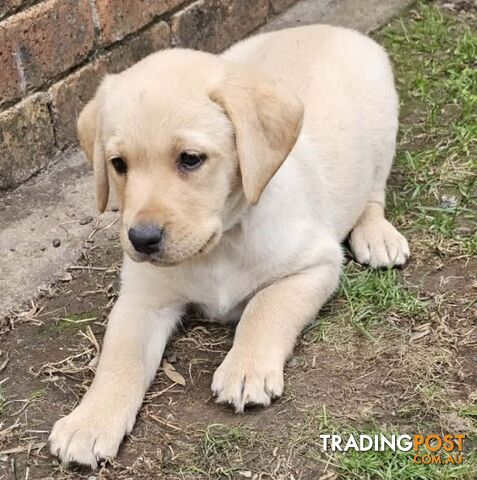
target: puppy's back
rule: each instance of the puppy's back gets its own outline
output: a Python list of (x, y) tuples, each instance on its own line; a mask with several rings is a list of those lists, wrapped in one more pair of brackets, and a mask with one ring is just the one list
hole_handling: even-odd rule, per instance
[(370, 83), (384, 85), (393, 89), (392, 73), (387, 55), (379, 45), (368, 37), (354, 30), (326, 25), (311, 25), (270, 32), (254, 36), (237, 43), (222, 54), (223, 59), (235, 62), (241, 62), (254, 65), (263, 70), (278, 81), (286, 84), (305, 101), (310, 93), (315, 96), (314, 90), (321, 82), (329, 88), (328, 80), (336, 88), (343, 84), (352, 89), (361, 86), (369, 87)]
[(300, 98), (305, 108), (305, 114), (302, 133), (312, 142), (308, 154), (295, 159), (308, 173), (307, 177), (312, 181), (314, 168), (313, 164), (320, 163), (320, 175), (329, 187), (330, 201), (328, 207), (332, 216), (342, 218), (343, 233), (361, 211), (367, 199), (374, 171), (389, 171), (394, 151), (398, 120), (398, 99), (395, 88), (391, 66), (386, 52), (373, 40), (353, 30), (325, 25), (311, 25), (262, 34), (242, 41), (223, 53), (223, 58), (230, 61), (250, 64), (264, 71), (278, 82), (285, 85)]

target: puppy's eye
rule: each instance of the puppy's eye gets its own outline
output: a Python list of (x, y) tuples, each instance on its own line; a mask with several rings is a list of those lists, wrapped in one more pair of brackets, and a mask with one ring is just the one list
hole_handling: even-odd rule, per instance
[(123, 175), (127, 173), (128, 169), (128, 167), (125, 161), (120, 157), (116, 157), (111, 160), (111, 162), (114, 168), (119, 175)]
[(179, 169), (189, 171), (199, 168), (205, 161), (207, 157), (206, 155), (202, 153), (182, 152), (179, 157), (178, 161)]

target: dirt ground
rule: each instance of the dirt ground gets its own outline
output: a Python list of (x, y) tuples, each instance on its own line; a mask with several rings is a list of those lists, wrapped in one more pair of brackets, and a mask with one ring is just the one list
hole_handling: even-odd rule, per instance
[[(417, 3), (374, 35), (392, 55), (403, 105), (400, 144), (388, 199), (389, 215), (410, 240), (413, 256), (405, 269), (373, 272), (348, 260), (340, 290), (301, 337), (285, 371), (285, 394), (268, 409), (253, 408), (240, 415), (214, 402), (210, 392), (211, 377), (232, 344), (234, 330), (189, 318), (167, 348), (165, 357), (184, 378), (185, 386), (175, 383), (160, 369), (148, 393), (132, 434), (124, 441), (117, 460), (105, 463), (97, 473), (77, 467), (62, 467), (49, 453), (46, 443), (52, 424), (76, 405), (92, 380), (109, 310), (116, 297), (121, 256), (116, 226), (93, 220), (83, 259), (26, 308), (19, 308), (0, 324), (0, 480), (39, 479), (188, 479), (227, 478), (332, 480), (337, 479), (477, 479), (477, 214), (477, 156), (477, 5), (472, 1)], [(438, 433), (465, 433), (464, 458), (462, 465), (414, 465), (408, 455), (332, 454), (320, 450), (319, 433), (360, 432)]]

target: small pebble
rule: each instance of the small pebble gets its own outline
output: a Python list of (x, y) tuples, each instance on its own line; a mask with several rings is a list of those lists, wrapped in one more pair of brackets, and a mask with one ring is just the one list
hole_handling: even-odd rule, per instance
[(72, 280), (73, 278), (71, 274), (72, 273), (66, 272), (57, 279), (62, 282), (68, 282)]
[(90, 216), (88, 216), (83, 218), (79, 221), (80, 226), (81, 225), (85, 225), (91, 223), (93, 221), (94, 217)]
[(456, 196), (445, 194), (441, 196), (441, 208), (447, 209), (452, 208), (456, 208), (458, 204), (458, 200), (457, 200)]
[(293, 357), (288, 361), (287, 366), (288, 368), (292, 368), (296, 367), (299, 363), (299, 361), (297, 357)]
[(58, 247), (62, 244), (61, 243), (60, 239), (59, 239), (55, 238), (57, 239), (53, 239), (52, 243), (53, 247), (57, 248)]
[(241, 471), (240, 470), (239, 475), (245, 478), (252, 478), (252, 472), (250, 471)]

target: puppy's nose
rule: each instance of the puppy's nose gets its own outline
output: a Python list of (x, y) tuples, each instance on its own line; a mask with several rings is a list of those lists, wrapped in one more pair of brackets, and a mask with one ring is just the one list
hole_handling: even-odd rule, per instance
[(157, 225), (153, 224), (139, 224), (129, 229), (128, 234), (129, 239), (136, 251), (148, 254), (156, 253), (159, 251), (160, 245), (163, 235), (163, 229)]

